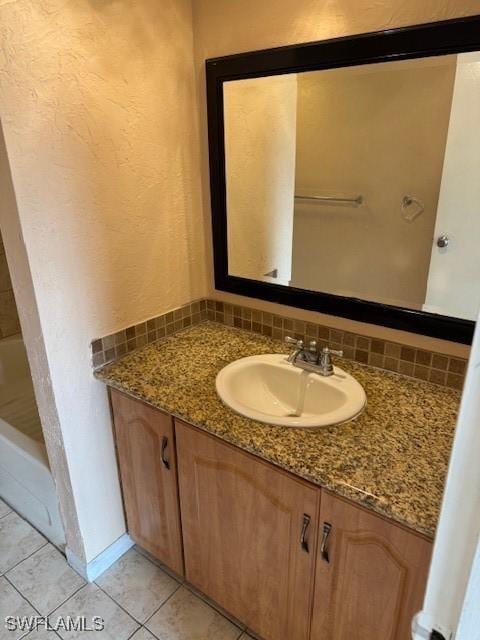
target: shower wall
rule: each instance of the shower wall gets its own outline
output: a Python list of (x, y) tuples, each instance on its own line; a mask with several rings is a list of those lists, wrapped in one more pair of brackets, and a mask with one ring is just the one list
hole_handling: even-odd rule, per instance
[(20, 326), (19, 319), (7, 262), (2, 238), (0, 233), (0, 339), (20, 333)]

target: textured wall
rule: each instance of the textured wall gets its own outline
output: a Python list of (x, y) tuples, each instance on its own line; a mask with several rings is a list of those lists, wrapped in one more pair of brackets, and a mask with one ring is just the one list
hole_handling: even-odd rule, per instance
[[(296, 192), (353, 196), (361, 193), (365, 200), (360, 208), (297, 201), (295, 209), (292, 284), (305, 289), (318, 290), (421, 310), (425, 296), (455, 74), (456, 56), (442, 56), (435, 58), (396, 62), (298, 74), (298, 117), (296, 167)], [(410, 223), (402, 217), (401, 199), (408, 194), (420, 198), (425, 206), (423, 213)]]
[(59, 500), (65, 530), (67, 545), (80, 558), (85, 558), (85, 550), (78, 520), (61, 428), (57, 412), (44, 341), (35, 295), (32, 278), (19, 218), (2, 128), (0, 127), (0, 224), (8, 251), (9, 264), (12, 265), (12, 279), (21, 318), (23, 338), (27, 346), (29, 363), (32, 376), (48, 454)]
[[(13, 282), (20, 282), (28, 267), (38, 307), (38, 324), (26, 338), (29, 357), (37, 360), (33, 368), (43, 416), (59, 421), (46, 438), (59, 490), (70, 545), (76, 554), (90, 560), (125, 531), (105, 389), (91, 377), (89, 341), (208, 293), (211, 270), (205, 266), (205, 234), (210, 225), (206, 133), (204, 126), (202, 158), (198, 151), (190, 0), (10, 0), (0, 3), (0, 102), (2, 119), (19, 212), (15, 230), (13, 204), (8, 216), (12, 224), (5, 238)], [(203, 63), (207, 57), (479, 12), (477, 0), (405, 0), (280, 0), (260, 3), (253, 0), (226, 3), (222, 0), (195, 1), (197, 85), (205, 124)], [(204, 207), (200, 210), (199, 159), (203, 167)], [(9, 251), (16, 241), (27, 253)], [(33, 311), (25, 307), (19, 311), (22, 319)]]
[[(229, 273), (237, 276), (288, 284), (291, 274), (295, 169), (296, 114), (297, 104), (297, 82), (296, 73), (265, 78), (256, 78), (226, 83), (224, 87), (227, 206), (229, 212), (228, 239)], [(265, 278), (265, 273), (278, 270), (278, 279)]]
[(7, 260), (5, 253), (3, 239), (0, 233), (0, 339), (6, 337), (20, 333), (20, 324), (16, 305)]
[(105, 388), (92, 377), (89, 350), (90, 340), (157, 314), (207, 293), (203, 224), (200, 203), (195, 93), (193, 69), (191, 8), (189, 0), (15, 0), (0, 4), (0, 95), (1, 113), (25, 245), (38, 304), (53, 389), (86, 558), (90, 560), (125, 531)]
[[(207, 58), (252, 50), (319, 40), (328, 38), (479, 14), (480, 8), (478, 0), (371, 0), (277, 0), (273, 2), (250, 0), (228, 3), (228, 11), (223, 0), (203, 0), (194, 4), (195, 55), (200, 108), (202, 112), (202, 138), (203, 194), (205, 225), (209, 224), (210, 212), (206, 123), (204, 61)], [(320, 321), (346, 329), (411, 344), (422, 348), (435, 349), (461, 356), (467, 355), (468, 349), (456, 344), (342, 319), (300, 311), (298, 317)], [(218, 298), (248, 304), (248, 298), (219, 293)], [(262, 307), (283, 313), (280, 305), (261, 303)], [(211, 279), (213, 291), (213, 275)]]

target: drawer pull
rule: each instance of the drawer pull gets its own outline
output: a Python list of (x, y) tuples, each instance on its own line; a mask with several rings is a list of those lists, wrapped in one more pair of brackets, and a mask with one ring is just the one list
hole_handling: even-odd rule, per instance
[(168, 438), (164, 435), (162, 439), (161, 450), (161, 459), (166, 469), (170, 469), (170, 465), (169, 462), (166, 457), (166, 449), (168, 445)]
[(330, 532), (332, 528), (331, 524), (327, 522), (324, 522), (323, 527), (323, 532), (321, 544), (320, 549), (320, 553), (324, 561), (328, 563), (330, 562), (328, 549), (327, 548), (327, 543)]
[(309, 515), (305, 514), (303, 516), (302, 528), (301, 531), (300, 541), (302, 549), (306, 552), (309, 553), (309, 547), (308, 543), (306, 539), (308, 527), (309, 527), (311, 519)]

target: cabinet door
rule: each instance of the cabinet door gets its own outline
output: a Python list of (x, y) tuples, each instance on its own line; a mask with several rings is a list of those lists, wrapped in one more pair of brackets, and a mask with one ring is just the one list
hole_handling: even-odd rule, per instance
[(183, 564), (176, 470), (176, 461), (172, 417), (142, 403), (112, 390), (111, 395), (120, 471), (129, 534), (138, 544), (179, 574), (183, 574)]
[[(311, 640), (409, 640), (411, 636), (411, 623), (413, 615), (421, 609), (430, 559), (432, 544), (422, 537), (330, 494), (322, 492), (314, 605)], [(324, 523), (330, 523), (331, 527), (323, 554), (321, 548)]]
[[(176, 422), (176, 431), (186, 575), (187, 579), (266, 640), (308, 640), (313, 586), (315, 549), (320, 492), (261, 461), (187, 425)], [(304, 531), (302, 546), (302, 527)]]

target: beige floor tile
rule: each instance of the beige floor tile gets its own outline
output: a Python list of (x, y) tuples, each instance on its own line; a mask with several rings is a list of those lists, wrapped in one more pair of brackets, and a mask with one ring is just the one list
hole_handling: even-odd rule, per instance
[(143, 628), (141, 628), (132, 636), (131, 640), (156, 640), (156, 639), (147, 629)]
[(49, 617), (53, 626), (59, 616), (85, 616), (90, 627), (95, 616), (103, 618), (105, 626), (102, 631), (69, 631), (59, 630), (59, 635), (65, 640), (127, 640), (134, 632), (139, 625), (95, 584), (87, 584)]
[(241, 630), (198, 597), (182, 586), (159, 610), (145, 625), (159, 640), (237, 640), (241, 634)]
[(246, 631), (246, 625), (232, 615), (224, 609), (214, 601), (200, 591), (196, 589), (192, 584), (185, 583), (185, 587), (216, 610), (225, 617), (230, 620), (233, 624), (237, 626), (242, 630)]
[(18, 593), (8, 582), (5, 577), (0, 577), (0, 639), (5, 640), (16, 640), (25, 636), (25, 631), (20, 629), (16, 630), (5, 627), (7, 616), (13, 618), (8, 620), (8, 624), (12, 623), (16, 623), (16, 618), (26, 616), (34, 616), (38, 614), (25, 599), (21, 597)]
[(131, 549), (97, 580), (97, 584), (105, 591), (122, 607), (131, 615), (141, 623), (145, 622), (179, 586), (177, 582), (149, 560), (134, 549)]
[(6, 515), (11, 512), (11, 508), (1, 499), (0, 500), (0, 518), (4, 517)]
[(138, 545), (135, 545), (133, 548), (139, 553), (148, 559), (154, 564), (162, 569), (166, 573), (180, 583), (185, 582), (184, 577), (178, 574), (165, 565), (147, 551)]
[(0, 576), (46, 544), (45, 538), (13, 511), (0, 519)]
[(68, 565), (64, 556), (52, 545), (48, 544), (18, 565), (7, 574), (10, 581), (42, 615), (47, 615), (57, 608), (78, 590), (81, 586), (85, 585), (85, 580)]

